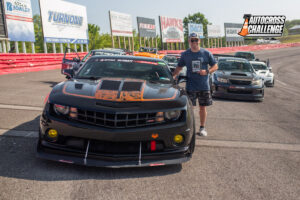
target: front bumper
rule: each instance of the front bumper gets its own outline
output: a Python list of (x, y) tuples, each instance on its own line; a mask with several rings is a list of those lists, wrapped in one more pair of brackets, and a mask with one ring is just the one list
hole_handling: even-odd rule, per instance
[[(139, 128), (129, 129), (111, 129), (85, 124), (58, 119), (44, 112), (40, 121), (40, 137), (37, 148), (37, 156), (40, 158), (67, 163), (91, 166), (108, 167), (116, 168), (123, 167), (137, 167), (176, 164), (186, 162), (191, 158), (191, 153), (189, 147), (193, 134), (192, 128), (185, 122), (178, 122), (170, 124)], [(62, 144), (47, 141), (46, 133), (50, 128), (58, 131), (59, 137), (68, 138), (76, 138), (82, 141), (80, 148)], [(126, 151), (130, 148), (133, 150), (126, 152), (115, 152), (99, 151), (94, 149), (100, 148), (98, 141), (111, 144), (128, 143), (134, 142), (134, 145), (123, 150)], [(150, 142), (155, 140), (159, 143), (156, 144), (163, 144), (163, 149), (156, 151), (145, 150), (145, 148)], [(173, 145), (173, 139), (174, 135), (179, 133), (182, 134), (186, 140), (179, 146)], [(151, 138), (153, 133), (158, 134), (158, 138), (156, 139)]]
[(222, 98), (232, 99), (243, 100), (263, 100), (264, 98), (264, 89), (263, 87), (255, 86), (243, 86), (239, 85), (219, 84), (214, 84), (213, 87), (213, 97)]

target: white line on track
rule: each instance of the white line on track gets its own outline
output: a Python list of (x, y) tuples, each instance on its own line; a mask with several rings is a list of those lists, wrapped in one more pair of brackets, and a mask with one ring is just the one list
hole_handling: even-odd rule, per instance
[(23, 110), (37, 111), (41, 111), (44, 109), (41, 107), (25, 106), (21, 105), (14, 105), (0, 104), (0, 109), (8, 109)]
[(277, 82), (283, 85), (287, 86), (287, 84), (277, 79), (276, 82)]
[[(255, 142), (235, 141), (215, 140), (211, 140), (197, 139), (196, 142), (196, 146), (198, 147), (202, 146), (207, 147), (219, 147), (234, 148), (238, 148), (259, 149), (280, 150), (291, 151), (300, 151), (300, 144), (289, 144), (271, 143)], [(16, 130), (4, 129), (0, 129), (0, 136), (16, 137), (31, 138), (37, 138), (38, 136), (38, 132), (36, 131), (24, 131)]]

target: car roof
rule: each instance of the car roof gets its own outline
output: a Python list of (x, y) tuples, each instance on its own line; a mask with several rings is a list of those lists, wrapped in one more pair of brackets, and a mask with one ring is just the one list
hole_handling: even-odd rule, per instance
[(249, 51), (238, 51), (235, 53), (244, 53), (255, 54), (253, 52)]
[(248, 60), (244, 58), (234, 57), (220, 57), (219, 56), (218, 61), (223, 60), (235, 60), (249, 62)]
[(102, 49), (94, 49), (96, 50), (92, 50), (92, 52), (107, 52), (116, 53), (120, 53), (121, 51), (116, 50)]
[(109, 59), (120, 59), (137, 60), (141, 61), (156, 62), (165, 62), (161, 59), (153, 58), (149, 57), (135, 56), (118, 55), (97, 55), (90, 57), (94, 59), (96, 58)]
[(261, 61), (250, 61), (251, 64), (262, 64), (266, 65), (266, 63)]

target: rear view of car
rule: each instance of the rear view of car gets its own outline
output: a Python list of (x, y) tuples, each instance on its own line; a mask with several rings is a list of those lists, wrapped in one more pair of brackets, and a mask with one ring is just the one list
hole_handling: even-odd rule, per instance
[(218, 63), (219, 69), (214, 73), (212, 81), (213, 81), (213, 86), (212, 93), (213, 97), (246, 100), (253, 100), (262, 101), (264, 97), (264, 85), (263, 81), (260, 76), (257, 75), (254, 70), (250, 63), (245, 59), (238, 58), (232, 57), (226, 58), (219, 58)]

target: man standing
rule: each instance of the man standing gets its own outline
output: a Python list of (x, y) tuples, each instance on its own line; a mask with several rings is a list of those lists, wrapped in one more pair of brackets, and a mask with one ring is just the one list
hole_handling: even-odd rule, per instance
[(212, 99), (210, 91), (209, 75), (218, 69), (217, 63), (211, 53), (205, 49), (199, 47), (200, 41), (199, 36), (195, 33), (191, 33), (189, 36), (189, 42), (190, 48), (181, 54), (181, 57), (175, 70), (173, 74), (174, 79), (176, 78), (181, 70), (185, 65), (187, 68), (187, 79), (186, 88), (188, 95), (192, 102), (194, 107), (196, 104), (196, 100), (198, 100), (200, 108), (199, 114), (200, 116), (200, 129), (198, 134), (201, 136), (207, 136), (207, 132), (205, 129), (205, 124), (207, 115), (206, 106), (212, 105)]

